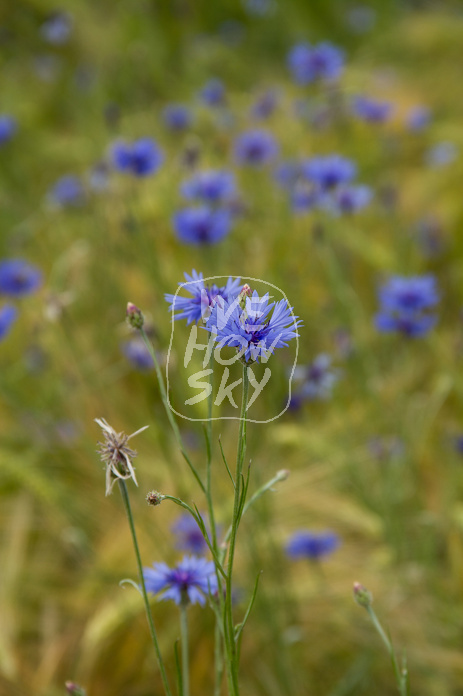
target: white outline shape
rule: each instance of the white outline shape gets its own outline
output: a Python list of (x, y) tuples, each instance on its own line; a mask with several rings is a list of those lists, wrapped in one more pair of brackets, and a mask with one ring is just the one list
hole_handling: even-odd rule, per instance
[[(166, 391), (167, 403), (172, 412), (183, 419), (193, 422), (205, 422), (223, 420), (241, 420), (240, 416), (222, 416), (211, 418), (192, 418), (185, 416), (174, 409), (170, 401), (169, 392), (169, 380), (168, 371), (169, 361), (173, 340), (175, 321), (175, 300), (178, 294), (185, 286), (194, 283), (199, 283), (217, 279), (240, 278), (245, 281), (243, 284), (248, 280), (260, 282), (271, 287), (279, 292), (290, 306), (289, 301), (285, 293), (277, 286), (267, 281), (251, 277), (245, 277), (229, 274), (229, 277), (223, 275), (213, 276), (196, 280), (179, 283), (179, 286), (175, 293), (172, 305), (172, 329), (166, 361)], [(263, 424), (272, 422), (281, 416), (288, 410), (291, 399), (291, 389), (292, 379), (297, 363), (299, 348), (299, 334), (296, 337), (296, 352), (294, 361), (289, 379), (289, 394), (286, 407), (281, 412), (271, 419), (262, 421), (246, 418), (246, 422)], [(291, 315), (296, 323), (296, 315), (291, 307)]]

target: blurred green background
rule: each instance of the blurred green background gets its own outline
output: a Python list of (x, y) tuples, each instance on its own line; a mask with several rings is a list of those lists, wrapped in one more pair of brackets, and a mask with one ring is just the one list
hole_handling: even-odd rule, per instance
[[(413, 693), (425, 696), (463, 695), (463, 459), (454, 443), (463, 431), (462, 325), (463, 287), (463, 158), (435, 168), (426, 164), (426, 153), (439, 142), (452, 142), (461, 152), (463, 12), (461, 2), (230, 1), (118, 1), (52, 3), (40, 1), (5, 3), (0, 10), (1, 111), (17, 118), (18, 133), (0, 148), (0, 258), (24, 258), (42, 268), (45, 283), (38, 294), (18, 301), (20, 316), (10, 335), (0, 343), (0, 526), (0, 694), (7, 696), (60, 696), (67, 678), (84, 684), (90, 696), (145, 696), (162, 693), (140, 598), (132, 588), (120, 588), (119, 581), (137, 574), (119, 491), (105, 499), (103, 470), (94, 449), (101, 434), (92, 419), (100, 416), (129, 433), (148, 423), (151, 427), (136, 440), (138, 489), (130, 489), (145, 562), (179, 560), (170, 527), (177, 517), (174, 507), (147, 508), (144, 498), (150, 488), (181, 495), (204, 509), (169, 430), (153, 372), (137, 372), (120, 350), (130, 331), (124, 320), (127, 300), (135, 302), (147, 316), (161, 361), (165, 359), (171, 328), (164, 292), (174, 292), (184, 272), (260, 277), (284, 289), (302, 322), (299, 362), (307, 365), (321, 352), (330, 353), (341, 376), (329, 401), (315, 401), (271, 424), (248, 427), (252, 490), (286, 467), (290, 478), (262, 499), (243, 521), (237, 558), (238, 612), (243, 612), (258, 569), (264, 570), (255, 607), (245, 632), (242, 653), (242, 692), (251, 696), (361, 696), (397, 693), (389, 660), (364, 611), (352, 602), (352, 583), (359, 580), (373, 592), (376, 607), (399, 652), (406, 650)], [(375, 190), (374, 202), (359, 216), (333, 219), (318, 213), (295, 217), (268, 170), (257, 173), (235, 167), (231, 151), (235, 135), (254, 126), (248, 111), (258, 95), (272, 86), (280, 91), (279, 107), (264, 125), (279, 141), (283, 159), (337, 151), (359, 163), (359, 179)], [(225, 241), (206, 249), (180, 244), (172, 229), (171, 215), (181, 204), (179, 185), (187, 176), (184, 152), (197, 149), (201, 167), (235, 168), (245, 210)], [(416, 341), (374, 331), (377, 283), (390, 274), (418, 274), (435, 273), (441, 296), (438, 327), (425, 339)], [(84, 206), (73, 208), (50, 206), (48, 192), (59, 177), (71, 173), (87, 180), (92, 166), (106, 159), (113, 140), (153, 136), (165, 152), (165, 163), (156, 175), (139, 181), (110, 172), (108, 188), (98, 194), (88, 189)], [(302, 41), (331, 41), (346, 51), (346, 69), (337, 91), (294, 85), (285, 64), (289, 48)], [(308, 93), (318, 109), (361, 92), (396, 104), (395, 116), (381, 128), (347, 118), (319, 124), (295, 116), (294, 102)], [(192, 606), (192, 695), (212, 693), (213, 612)], [(290, 561), (283, 551), (288, 537), (298, 528), (333, 529), (343, 541), (338, 551), (319, 564)], [(214, 425), (214, 481), (219, 519), (225, 527), (231, 515), (231, 491), (217, 444), (218, 434), (231, 461), (236, 448), (237, 423), (222, 420)], [(179, 633), (176, 606), (152, 602), (168, 669), (173, 669), (173, 645)], [(172, 100), (192, 105), (196, 121), (187, 134), (171, 135), (162, 124), (161, 109)], [(45, 41), (40, 29), (56, 9), (73, 17), (69, 39), (59, 46)], [(226, 88), (227, 107), (218, 113), (199, 105), (197, 93), (211, 77), (221, 78)], [(432, 123), (422, 134), (410, 133), (403, 124), (408, 108), (423, 104), (432, 110)], [(436, 220), (440, 254), (425, 254), (417, 232), (420, 220)], [(201, 424), (181, 423), (198, 468), (205, 466)], [(339, 347), (339, 330), (348, 332), (353, 349), (346, 354)], [(278, 384), (272, 393), (272, 406), (285, 399)]]

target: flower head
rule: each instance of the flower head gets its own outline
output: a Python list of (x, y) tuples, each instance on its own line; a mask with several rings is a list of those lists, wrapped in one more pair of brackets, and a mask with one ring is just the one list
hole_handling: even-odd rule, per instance
[(416, 106), (409, 110), (406, 119), (406, 124), (409, 130), (416, 131), (420, 131), (424, 129), (429, 125), (431, 118), (431, 112), (429, 108), (425, 106)]
[(339, 48), (328, 42), (323, 42), (313, 47), (306, 42), (293, 46), (288, 56), (288, 66), (295, 80), (298, 84), (305, 85), (317, 80), (322, 80), (329, 81), (337, 79), (341, 74), (344, 68), (344, 54)]
[(303, 174), (305, 178), (314, 183), (319, 185), (323, 190), (329, 190), (341, 184), (349, 183), (355, 177), (357, 170), (355, 163), (351, 160), (340, 155), (332, 154), (333, 155), (318, 156), (307, 159), (301, 165)]
[(176, 547), (181, 550), (187, 551), (194, 554), (202, 554), (208, 552), (208, 546), (202, 533), (195, 519), (190, 514), (186, 513), (179, 517), (172, 527), (172, 530), (177, 537), (178, 541)]
[(48, 197), (51, 203), (55, 206), (61, 207), (70, 206), (80, 206), (84, 200), (84, 190), (83, 185), (80, 179), (73, 175), (65, 175), (56, 181), (48, 193)]
[(276, 348), (287, 346), (289, 340), (298, 336), (297, 329), (301, 324), (286, 300), (281, 300), (277, 302), (269, 302), (270, 298), (268, 293), (260, 298), (256, 290), (250, 296), (242, 292), (231, 302), (219, 299), (213, 306), (209, 320), (204, 328), (212, 334), (215, 340), (222, 346), (226, 345), (237, 348), (243, 361), (248, 364), (259, 361), (259, 357), (264, 363)]
[(277, 106), (279, 93), (274, 89), (269, 89), (258, 97), (251, 108), (251, 116), (258, 120), (264, 120), (271, 116)]
[(242, 134), (235, 140), (234, 149), (235, 157), (238, 163), (257, 167), (265, 165), (275, 158), (278, 152), (278, 145), (273, 135), (265, 130), (251, 130)]
[(169, 104), (164, 109), (162, 115), (164, 123), (166, 127), (176, 132), (185, 130), (189, 128), (192, 122), (192, 115), (191, 111), (188, 107), (181, 104)]
[(71, 33), (73, 20), (71, 15), (65, 12), (60, 11), (54, 13), (41, 25), (40, 32), (44, 40), (53, 45), (62, 45), (66, 43)]
[(115, 143), (112, 148), (112, 161), (115, 168), (119, 171), (129, 173), (138, 177), (144, 177), (155, 173), (159, 168), (164, 160), (164, 155), (154, 140), (147, 137), (136, 140), (132, 143), (128, 143), (120, 141)]
[(21, 297), (35, 292), (42, 285), (42, 273), (38, 268), (21, 259), (0, 260), (0, 293), (6, 295), (14, 297)]
[(235, 179), (232, 172), (211, 170), (205, 170), (197, 173), (181, 185), (181, 192), (185, 198), (190, 199), (202, 200), (207, 203), (220, 203), (229, 200), (235, 193)]
[(178, 238), (183, 242), (196, 245), (217, 243), (229, 233), (231, 228), (232, 219), (229, 211), (221, 209), (213, 209), (206, 206), (191, 208), (186, 208), (179, 211), (174, 215), (173, 222)]
[(109, 425), (105, 419), (93, 419), (103, 430), (104, 442), (98, 442), (98, 450), (101, 460), (106, 466), (106, 495), (110, 495), (115, 482), (119, 479), (132, 479), (138, 487), (132, 461), (137, 455), (136, 451), (131, 449), (127, 444), (131, 438), (147, 429), (150, 426), (145, 426), (128, 436), (123, 432), (118, 433)]
[(379, 290), (380, 310), (375, 319), (376, 328), (383, 332), (399, 332), (410, 337), (421, 337), (428, 333), (433, 327), (437, 320), (436, 315), (426, 312), (438, 303), (439, 297), (434, 276), (430, 274), (419, 276), (409, 277), (395, 276), (389, 279)]
[(198, 273), (193, 269), (191, 277), (186, 272), (184, 275), (187, 283), (178, 283), (192, 296), (186, 298), (178, 295), (166, 294), (165, 297), (166, 301), (172, 303), (168, 311), (178, 311), (174, 315), (174, 319), (187, 319), (187, 324), (199, 322), (201, 319), (205, 320), (209, 317), (211, 309), (219, 296), (229, 303), (238, 295), (241, 288), (241, 282), (240, 278), (234, 279), (230, 276), (225, 286), (220, 287), (215, 284), (211, 285), (205, 285), (202, 273)]
[(340, 544), (339, 536), (331, 531), (326, 531), (316, 532), (308, 530), (302, 530), (294, 533), (289, 540), (286, 546), (286, 551), (289, 557), (294, 560), (301, 559), (318, 560), (324, 556), (328, 555), (337, 549)]
[(135, 337), (124, 342), (121, 347), (123, 354), (136, 369), (143, 371), (153, 369), (154, 365), (153, 359), (148, 350), (143, 340), (139, 337)]
[(331, 395), (333, 387), (339, 378), (339, 371), (333, 368), (331, 356), (321, 352), (304, 371), (303, 381), (301, 387), (301, 393), (307, 400), (327, 400)]
[(393, 105), (389, 102), (376, 100), (365, 96), (356, 96), (352, 102), (352, 107), (354, 114), (364, 121), (372, 123), (384, 123), (389, 119), (393, 111)]
[(17, 124), (16, 119), (11, 116), (4, 114), (0, 114), (0, 145), (7, 142), (12, 139), (17, 130)]
[(16, 320), (17, 316), (17, 311), (15, 307), (7, 304), (3, 306), (0, 310), (0, 341), (4, 339), (8, 334), (13, 324)]
[(204, 607), (207, 595), (216, 593), (218, 589), (217, 579), (213, 562), (196, 556), (184, 556), (181, 562), (172, 569), (164, 563), (154, 563), (152, 568), (144, 568), (144, 579), (147, 591), (155, 594), (160, 593), (159, 599), (166, 600), (172, 600), (178, 605), (187, 602), (192, 604), (198, 603)]
[(343, 185), (336, 189), (326, 202), (326, 208), (335, 214), (353, 214), (361, 210), (369, 204), (373, 195), (370, 187), (363, 185)]

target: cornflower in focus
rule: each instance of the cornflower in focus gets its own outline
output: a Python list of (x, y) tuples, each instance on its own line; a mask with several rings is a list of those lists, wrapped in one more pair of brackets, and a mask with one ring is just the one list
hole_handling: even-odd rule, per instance
[(191, 244), (199, 245), (204, 244), (213, 244), (218, 242), (224, 238), (231, 230), (232, 219), (229, 211), (221, 209), (213, 209), (206, 206), (201, 206), (196, 208), (186, 208), (179, 211), (174, 215), (173, 222), (174, 228), (180, 241)]
[(208, 546), (202, 533), (195, 519), (190, 514), (186, 513), (179, 517), (172, 527), (172, 531), (176, 535), (178, 540), (176, 546), (180, 550), (187, 551), (194, 554), (205, 554), (208, 550)]
[(329, 42), (322, 42), (312, 47), (309, 43), (305, 42), (293, 47), (288, 56), (288, 66), (293, 77), (296, 82), (301, 85), (306, 85), (317, 80), (332, 81), (338, 79), (344, 70), (344, 52)]
[(252, 130), (242, 134), (235, 140), (234, 147), (235, 160), (240, 164), (258, 167), (265, 165), (275, 158), (278, 153), (278, 145), (273, 135), (265, 130)]
[(176, 312), (173, 319), (187, 319), (187, 325), (193, 322), (196, 323), (202, 319), (206, 320), (209, 316), (212, 307), (219, 297), (227, 302), (231, 302), (239, 293), (241, 288), (241, 282), (240, 278), (233, 279), (230, 275), (225, 286), (220, 287), (215, 284), (211, 285), (205, 285), (202, 272), (198, 273), (193, 269), (191, 276), (184, 272), (186, 283), (179, 283), (180, 286), (188, 292), (191, 296), (186, 298), (178, 295), (169, 294), (165, 294), (165, 300), (170, 303), (169, 311)]
[(106, 466), (106, 496), (110, 495), (115, 482), (118, 480), (132, 479), (137, 486), (138, 486), (132, 461), (137, 455), (137, 451), (131, 449), (128, 445), (129, 440), (149, 427), (145, 426), (128, 436), (123, 432), (118, 433), (109, 425), (105, 419), (100, 419), (93, 419), (103, 430), (104, 442), (98, 442), (98, 450), (101, 460)]
[(132, 143), (128, 143), (120, 141), (113, 144), (111, 152), (113, 165), (118, 170), (122, 172), (129, 173), (137, 177), (144, 177), (155, 173), (160, 167), (164, 160), (164, 156), (161, 150), (153, 139), (147, 137), (136, 140)]
[(429, 274), (420, 276), (409, 277), (395, 276), (389, 279), (379, 290), (380, 310), (375, 319), (375, 325), (378, 330), (384, 332), (398, 332), (410, 337), (421, 337), (427, 334), (434, 326), (437, 320), (436, 315), (427, 312), (439, 302), (439, 296), (434, 275)]
[(16, 308), (11, 305), (7, 304), (0, 308), (0, 341), (6, 337), (10, 331), (13, 324), (16, 320), (17, 316), (17, 312)]
[(292, 560), (305, 559), (318, 561), (323, 557), (332, 553), (340, 546), (340, 540), (337, 534), (331, 531), (322, 531), (318, 532), (307, 530), (301, 530), (296, 532), (291, 536), (286, 545), (286, 553)]
[(13, 297), (21, 297), (35, 292), (42, 285), (42, 273), (38, 268), (21, 259), (0, 260), (0, 293)]
[(206, 597), (210, 594), (215, 594), (218, 589), (214, 563), (204, 558), (192, 556), (185, 556), (177, 566), (171, 568), (164, 563), (154, 563), (152, 568), (144, 568), (144, 579), (147, 592), (155, 594), (161, 593), (158, 599), (165, 600), (172, 600), (178, 605), (186, 603), (205, 605)]

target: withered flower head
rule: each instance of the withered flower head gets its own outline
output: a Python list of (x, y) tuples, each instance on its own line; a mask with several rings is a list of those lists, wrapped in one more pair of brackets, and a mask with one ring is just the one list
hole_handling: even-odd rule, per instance
[(128, 436), (123, 432), (118, 433), (109, 425), (104, 418), (94, 420), (102, 429), (105, 442), (98, 442), (98, 451), (102, 461), (106, 466), (106, 496), (110, 494), (117, 479), (127, 479), (131, 478), (138, 487), (132, 461), (137, 455), (136, 451), (127, 446), (129, 440), (149, 427), (145, 426)]

